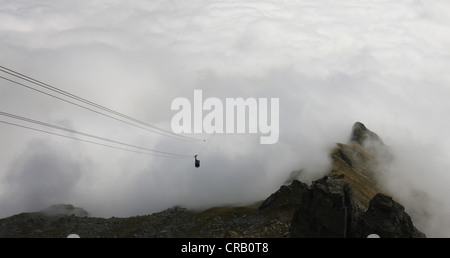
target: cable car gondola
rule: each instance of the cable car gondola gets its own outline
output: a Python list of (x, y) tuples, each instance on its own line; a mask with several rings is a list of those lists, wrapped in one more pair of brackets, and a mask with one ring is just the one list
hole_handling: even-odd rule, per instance
[(197, 155), (194, 156), (195, 160), (195, 167), (198, 168), (200, 167), (200, 160), (197, 159)]

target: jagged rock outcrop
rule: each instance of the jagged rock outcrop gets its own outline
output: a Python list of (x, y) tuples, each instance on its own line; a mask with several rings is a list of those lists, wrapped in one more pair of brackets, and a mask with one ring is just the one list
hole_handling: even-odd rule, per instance
[(376, 142), (380, 144), (384, 144), (380, 137), (375, 133), (368, 129), (366, 127), (363, 123), (359, 122), (357, 122), (353, 125), (351, 135), (351, 142), (355, 142), (360, 144), (362, 145), (369, 142)]
[(331, 155), (332, 159), (332, 169), (329, 175), (313, 182), (301, 197), (301, 203), (293, 216), (291, 224), (291, 237), (366, 237), (371, 234), (377, 234), (381, 237), (426, 237), (423, 233), (415, 228), (409, 216), (404, 210), (403, 206), (396, 202), (389, 196), (381, 193), (381, 189), (376, 179), (377, 166), (380, 162), (388, 160), (389, 154), (386, 147), (380, 137), (368, 129), (362, 123), (356, 122), (353, 127), (349, 143), (345, 144), (339, 143)]
[(336, 148), (331, 152), (332, 162), (332, 167), (330, 175), (336, 177), (350, 184), (352, 188), (357, 205), (367, 208), (370, 200), (374, 197), (376, 193), (381, 191), (376, 178), (377, 169), (380, 162), (384, 162), (384, 157), (390, 154), (381, 154), (389, 151), (379, 136), (365, 127), (365, 125), (357, 121), (353, 126), (349, 142), (345, 144), (343, 143), (337, 143)]
[(359, 211), (353, 200), (352, 192), (348, 183), (336, 180), (326, 176), (314, 182), (301, 197), (302, 202), (298, 210), (294, 213), (291, 225), (291, 237), (299, 237), (316, 238), (320, 237), (335, 238), (339, 238), (350, 237), (357, 221), (356, 221)]
[(370, 234), (376, 234), (383, 238), (424, 238), (425, 234), (416, 229), (409, 215), (405, 211), (403, 206), (396, 202), (391, 197), (381, 193), (378, 193), (370, 202), (368, 210), (359, 218), (357, 229), (356, 236), (364, 237)]
[(290, 229), (291, 237), (298, 238), (364, 238), (372, 234), (376, 234), (383, 238), (422, 238), (426, 236), (414, 226), (409, 216), (405, 211), (403, 206), (396, 202), (391, 197), (378, 192), (370, 202), (369, 208), (365, 211), (355, 203), (351, 187), (347, 182), (341, 181), (326, 176), (313, 182), (306, 192), (301, 196), (301, 203), (293, 216)]
[(305, 184), (295, 179), (290, 185), (284, 185), (280, 187), (280, 189), (271, 195), (259, 206), (259, 210), (264, 212), (271, 211), (283, 210), (295, 208), (302, 201), (300, 197), (304, 195), (308, 190), (308, 185)]

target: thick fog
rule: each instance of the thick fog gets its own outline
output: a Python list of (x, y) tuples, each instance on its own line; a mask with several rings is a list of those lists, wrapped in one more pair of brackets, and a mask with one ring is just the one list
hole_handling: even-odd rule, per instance
[[(335, 142), (347, 142), (353, 122), (360, 121), (379, 135), (392, 150), (395, 160), (380, 171), (380, 179), (412, 216), (417, 226), (429, 236), (450, 236), (450, 187), (450, 145), (448, 113), (450, 109), (450, 5), (448, 1), (395, 0), (237, 1), (180, 0), (176, 1), (60, 1), (52, 0), (24, 1), (0, 0), (0, 65), (19, 72), (99, 104), (170, 131), (172, 117), (177, 113), (171, 109), (171, 102), (180, 96), (192, 100), (196, 89), (201, 89), (205, 98), (279, 98), (279, 139), (276, 144), (260, 145), (260, 134), (242, 134), (188, 135), (209, 141), (189, 142), (144, 131), (37, 92), (0, 78), (0, 111), (17, 115), (115, 140), (162, 151), (186, 154), (193, 158), (169, 158), (144, 155), (73, 140), (0, 123), (0, 218), (27, 211), (36, 211), (58, 203), (69, 203), (87, 210), (93, 216), (110, 217), (149, 214), (177, 205), (198, 209), (217, 205), (246, 204), (264, 199), (279, 188), (293, 170), (304, 169), (300, 179), (309, 182), (325, 174), (330, 164), (329, 154)], [(1, 121), (43, 128), (0, 115)], [(195, 169), (193, 155), (200, 153), (201, 167)], [(1, 77), (17, 79), (0, 71)]]

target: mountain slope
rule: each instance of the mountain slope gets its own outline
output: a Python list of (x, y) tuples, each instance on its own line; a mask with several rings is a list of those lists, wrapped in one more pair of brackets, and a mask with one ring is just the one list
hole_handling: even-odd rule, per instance
[(332, 168), (330, 173), (326, 176), (313, 182), (302, 197), (302, 203), (295, 212), (291, 225), (291, 237), (366, 237), (372, 234), (376, 234), (381, 237), (396, 237), (407, 238), (426, 237), (423, 233), (415, 228), (410, 217), (405, 211), (403, 206), (381, 191), (383, 187), (376, 181), (376, 174), (380, 163), (389, 161), (391, 157), (387, 147), (378, 135), (368, 129), (362, 123), (356, 122), (353, 127), (349, 143), (345, 144), (339, 143), (332, 153)]
[(376, 173), (379, 162), (387, 162), (390, 158), (389, 151), (380, 138), (358, 121), (353, 127), (349, 143), (338, 143), (332, 153), (332, 167), (327, 176), (318, 179), (309, 186), (297, 180), (290, 180), (290, 185), (284, 185), (262, 202), (243, 207), (216, 207), (201, 211), (194, 211), (176, 207), (155, 214), (125, 218), (90, 218), (85, 210), (68, 205), (56, 205), (40, 212), (24, 213), (0, 220), (0, 237), (66, 237), (70, 234), (77, 234), (82, 237), (270, 237), (274, 238), (291, 237), (366, 237), (370, 234), (377, 234), (382, 237), (426, 237), (423, 233), (416, 229), (403, 206), (381, 191), (382, 187), (376, 180)]

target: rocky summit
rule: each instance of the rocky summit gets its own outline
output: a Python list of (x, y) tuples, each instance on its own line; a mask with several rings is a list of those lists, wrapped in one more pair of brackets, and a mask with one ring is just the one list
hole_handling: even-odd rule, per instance
[(55, 205), (39, 212), (23, 213), (0, 220), (0, 237), (66, 237), (74, 233), (83, 238), (142, 237), (158, 238), (167, 237), (240, 237), (304, 238), (364, 238), (375, 235), (384, 238), (422, 238), (426, 236), (416, 228), (404, 207), (391, 196), (383, 192), (383, 188), (376, 180), (377, 169), (380, 162), (385, 162), (391, 158), (387, 147), (378, 135), (366, 128), (364, 124), (357, 122), (353, 126), (349, 141), (345, 143), (337, 143), (335, 149), (330, 153), (332, 160), (331, 168), (324, 177), (316, 179), (309, 185), (296, 180), (303, 170), (293, 171), (288, 181), (266, 199), (253, 205), (238, 207), (217, 207), (200, 211), (190, 210), (180, 207), (174, 207), (155, 214), (125, 218), (100, 218), (90, 217), (87, 211), (67, 204)]
[(373, 234), (383, 238), (417, 238), (426, 236), (414, 226), (410, 217), (405, 211), (404, 207), (389, 196), (382, 192), (383, 186), (377, 182), (376, 175), (380, 162), (389, 162), (391, 156), (387, 147), (378, 135), (366, 128), (364, 124), (356, 122), (353, 127), (349, 142), (347, 144), (339, 143), (332, 152), (332, 169), (328, 175), (313, 182), (300, 197), (301, 203), (295, 212), (291, 222), (290, 237), (363, 238)]

